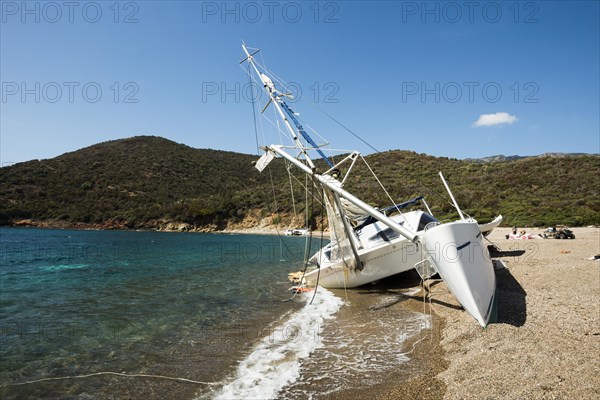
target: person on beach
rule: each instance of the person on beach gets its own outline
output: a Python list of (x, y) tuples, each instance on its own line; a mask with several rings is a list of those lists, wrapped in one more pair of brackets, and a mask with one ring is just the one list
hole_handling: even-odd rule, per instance
[(517, 233), (517, 226), (515, 225), (512, 230), (513, 235), (516, 235)]

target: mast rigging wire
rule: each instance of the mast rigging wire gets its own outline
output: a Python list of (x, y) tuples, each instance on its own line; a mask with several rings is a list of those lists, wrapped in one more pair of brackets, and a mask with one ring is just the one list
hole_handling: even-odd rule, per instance
[[(312, 103), (309, 103), (345, 130), (374, 151), (379, 154), (383, 153), (360, 136), (317, 105)], [(275, 80), (287, 91), (289, 92), (288, 88), (284, 80), (265, 66), (264, 59), (261, 52), (260, 55), (262, 64), (254, 60), (255, 65), (256, 65), (268, 73), (270, 78)], [(454, 207), (452, 203), (448, 202), (447, 198), (439, 193), (435, 190), (427, 185), (417, 178), (406, 169), (404, 168), (405, 173), (422, 186), (429, 191)], [(317, 133), (314, 129), (310, 128), (310, 129), (323, 139), (325, 139)], [(253, 55), (257, 53), (256, 51)]]
[[(357, 139), (377, 153), (380, 154), (383, 153), (360, 136), (316, 104), (310, 103), (314, 107), (349, 133)], [(406, 174), (421, 185), (423, 187), (444, 201), (453, 206), (453, 204), (449, 202), (447, 198), (436, 191), (417, 178), (405, 168), (403, 168)], [(263, 61), (263, 65), (255, 61), (255, 64), (268, 73), (271, 79), (275, 79), (286, 91), (289, 91), (285, 81), (276, 74), (267, 68), (264, 64), (264, 58)], [(320, 138), (325, 139), (313, 129), (309, 128), (312, 131), (316, 133)], [(261, 60), (262, 58), (262, 52), (261, 54)]]
[[(373, 146), (364, 139), (354, 132), (347, 127), (324, 110), (315, 104), (312, 105), (326, 116), (336, 123), (356, 138), (376, 152), (376, 153), (381, 154), (382, 152)], [(419, 179), (412, 174), (405, 168), (403, 168), (406, 174), (425, 188), (442, 199), (443, 200), (454, 207), (454, 205), (444, 196), (439, 193), (435, 190), (428, 186)]]
[[(258, 134), (256, 116), (255, 106), (254, 95), (253, 90), (251, 90), (252, 99), (251, 99), (253, 114), (254, 125), (255, 137), (256, 143), (257, 155), (260, 155), (260, 150)], [(248, 72), (249, 84), (252, 85), (252, 78), (250, 72), (250, 64), (248, 64)]]

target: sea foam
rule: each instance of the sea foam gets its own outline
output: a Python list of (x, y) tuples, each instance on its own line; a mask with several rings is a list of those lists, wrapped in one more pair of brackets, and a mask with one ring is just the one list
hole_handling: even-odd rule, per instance
[[(390, 371), (396, 370), (408, 362), (415, 345), (431, 334), (431, 315), (407, 310), (394, 306), (401, 298), (415, 291), (410, 291), (399, 295), (382, 296), (367, 308), (355, 306), (349, 314), (343, 309), (334, 322), (333, 334), (323, 335), (323, 349), (314, 352), (312, 356), (302, 362), (301, 377), (284, 388), (278, 395), (283, 398), (316, 398), (350, 388), (367, 388), (382, 382)], [(402, 367), (402, 371), (407, 374), (414, 373), (413, 366), (406, 368)]]
[(86, 268), (90, 265), (88, 264), (62, 264), (58, 265), (54, 265), (46, 266), (42, 267), (43, 270), (52, 272), (54, 271), (69, 270)]
[(252, 351), (239, 365), (234, 377), (212, 395), (214, 399), (246, 398), (275, 398), (280, 390), (300, 377), (301, 361), (306, 358), (316, 349), (323, 346), (323, 341), (321, 336), (326, 320), (332, 319), (343, 303), (343, 301), (325, 289), (320, 287), (311, 305), (312, 293), (306, 293), (302, 294), (307, 303), (302, 309), (296, 312), (283, 323), (271, 330), (270, 334), (259, 342)]

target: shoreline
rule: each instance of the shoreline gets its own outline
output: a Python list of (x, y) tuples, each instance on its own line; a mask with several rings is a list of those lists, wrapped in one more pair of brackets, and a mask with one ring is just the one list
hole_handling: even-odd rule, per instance
[[(405, 398), (431, 400), (436, 399), (507, 399), (595, 398), (600, 397), (600, 364), (597, 359), (600, 342), (600, 261), (588, 259), (600, 253), (600, 228), (572, 228), (576, 236), (574, 240), (545, 239), (509, 240), (504, 237), (512, 228), (496, 228), (489, 238), (501, 251), (492, 258), (504, 261), (508, 268), (497, 272), (498, 319), (483, 329), (460, 306), (443, 281), (431, 286), (431, 301), (425, 309), (419, 293), (404, 303), (406, 308), (421, 312), (432, 312), (432, 329), (424, 331), (426, 341), (416, 337), (405, 343), (409, 348), (414, 347), (408, 363), (386, 374), (384, 381), (369, 388), (342, 390), (324, 397), (328, 400), (339, 400), (351, 397), (364, 400)], [(404, 277), (388, 282), (392, 292), (406, 283)], [(416, 367), (420, 374), (410, 373)], [(537, 229), (530, 229), (530, 233), (538, 233)]]
[[(445, 357), (445, 350), (441, 345), (441, 334), (447, 322), (427, 306), (425, 311), (422, 299), (422, 293), (418, 293), (405, 301), (400, 308), (420, 313), (431, 313), (431, 327), (422, 331), (419, 335), (411, 338), (402, 344), (397, 350), (408, 356), (409, 360), (398, 367), (384, 373), (385, 375), (380, 382), (364, 388), (349, 388), (324, 396), (325, 400), (342, 400), (350, 398), (361, 400), (414, 399), (429, 400), (443, 399), (447, 389), (447, 385), (438, 375), (444, 371), (449, 364)], [(388, 293), (397, 291), (393, 289), (385, 289)]]
[[(0, 227), (7, 228), (28, 228), (70, 230), (95, 231), (150, 232), (197, 233), (258, 235), (289, 236), (284, 233), (290, 227), (278, 227), (274, 225), (268, 225), (247, 227), (243, 227), (232, 225), (222, 229), (213, 226), (209, 226), (198, 228), (190, 228), (189, 224), (173, 222), (162, 222), (160, 226), (132, 228), (128, 227), (123, 224), (113, 224), (109, 222), (97, 224), (78, 222), (74, 223), (61, 221), (46, 221), (30, 219), (12, 221), (14, 222)], [(508, 227), (497, 227), (492, 236), (497, 240), (503, 240), (512, 230)], [(528, 232), (534, 235), (543, 235), (546, 228), (542, 227), (538, 228), (526, 228)], [(322, 236), (329, 239), (329, 231), (312, 230), (312, 238)], [(573, 227), (569, 228), (575, 232), (584, 229), (595, 229), (600, 227), (598, 227), (592, 225), (584, 227)], [(307, 235), (292, 236), (295, 237), (306, 237)], [(511, 242), (521, 242), (521, 240), (511, 240)], [(534, 239), (523, 241), (524, 242), (532, 242)], [(497, 233), (502, 230), (502, 237)], [(536, 237), (535, 240), (542, 239)]]
[[(240, 228), (236, 227), (220, 229), (212, 228), (178, 229), (179, 224), (175, 223), (167, 223), (176, 227), (172, 228), (130, 228), (123, 226), (108, 226), (104, 224), (70, 223), (65, 223), (54, 221), (20, 220), (8, 225), (0, 226), (4, 228), (36, 229), (51, 229), (64, 230), (87, 231), (110, 231), (133, 232), (158, 232), (181, 233), (205, 233), (229, 235), (233, 234), (238, 235), (259, 235), (286, 236), (285, 231), (290, 228), (286, 227), (279, 228), (271, 226), (267, 227)], [(313, 237), (320, 236), (322, 232), (324, 238), (329, 238), (329, 233), (316, 230), (312, 231)], [(295, 235), (292, 237), (305, 237), (309, 235)]]
[[(277, 227), (272, 225), (260, 227), (242, 228), (234, 226), (220, 229), (208, 227), (189, 229), (182, 229), (182, 225), (187, 225), (172, 222), (166, 223), (162, 227), (130, 228), (123, 225), (98, 224), (80, 223), (68, 223), (56, 221), (43, 221), (28, 219), (15, 221), (10, 224), (6, 225), (0, 227), (5, 228), (44, 229), (69, 230), (94, 231), (112, 231), (135, 232), (157, 232), (180, 233), (194, 233), (227, 234), (261, 235), (286, 236), (285, 231), (291, 228), (285, 227)], [(326, 231), (313, 230), (311, 236), (316, 237), (322, 234), (324, 238), (329, 238), (329, 233)], [(300, 235), (292, 237), (305, 237), (309, 235)]]
[[(444, 360), (444, 351), (440, 344), (440, 332), (445, 322), (424, 303), (419, 288), (420, 278), (416, 272), (410, 271), (382, 280), (376, 284), (364, 286), (358, 289), (328, 289), (346, 303), (336, 314), (335, 321), (324, 334), (328, 339), (324, 344), (326, 351), (334, 351), (335, 357), (323, 357), (323, 353), (316, 352), (303, 362), (303, 372), (299, 380), (286, 389), (277, 398), (301, 398), (299, 388), (311, 393), (311, 398), (329, 400), (356, 399), (360, 400), (413, 398), (440, 399), (445, 391), (445, 384), (435, 376), (443, 370), (448, 363)], [(311, 377), (327, 370), (332, 367), (331, 373), (318, 379), (320, 386), (311, 388)], [(352, 380), (348, 381), (348, 374), (356, 374)]]

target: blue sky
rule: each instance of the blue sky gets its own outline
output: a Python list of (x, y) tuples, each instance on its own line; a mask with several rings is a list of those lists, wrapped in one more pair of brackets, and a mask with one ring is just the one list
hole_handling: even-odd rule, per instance
[(241, 42), (260, 49), (267, 67), (301, 89), (294, 110), (335, 147), (372, 151), (319, 112), (320, 107), (380, 150), (403, 149), (440, 156), (462, 158), (504, 154), (532, 155), (548, 152), (600, 152), (600, 55), (599, 2), (528, 2), (298, 1), (212, 2), (188, 1), (74, 2), (2, 1), (0, 76), (2, 82), (0, 156), (2, 164), (48, 158), (98, 142), (144, 134), (157, 135), (198, 148), (210, 148), (250, 153), (256, 152), (251, 104), (247, 94), (247, 76), (237, 63), (242, 59)]

